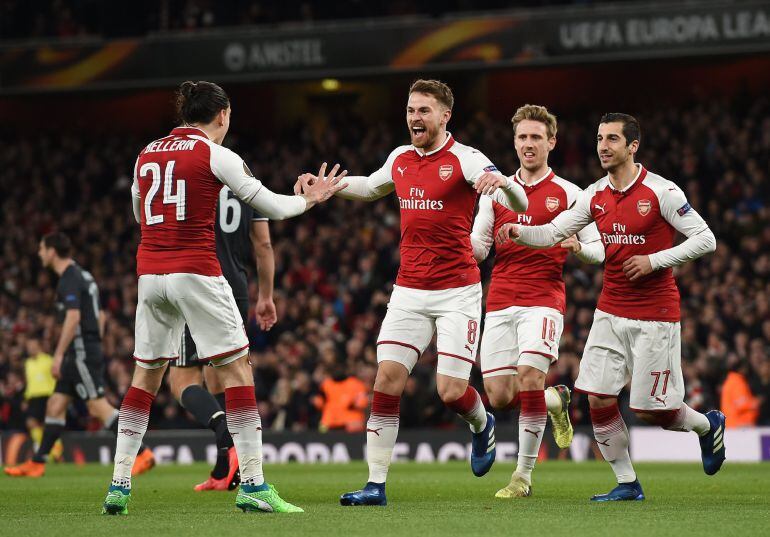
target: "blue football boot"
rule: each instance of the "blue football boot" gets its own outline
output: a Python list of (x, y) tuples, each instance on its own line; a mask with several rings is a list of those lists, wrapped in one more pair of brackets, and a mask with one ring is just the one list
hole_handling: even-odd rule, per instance
[(343, 506), (386, 506), (387, 502), (384, 483), (380, 484), (371, 482), (367, 482), (364, 488), (360, 490), (343, 494), (340, 496), (340, 504)]
[(590, 500), (596, 502), (619, 501), (640, 501), (645, 499), (643, 491), (638, 479), (633, 482), (620, 484), (608, 493), (593, 496)]
[(701, 450), (702, 461), (704, 472), (708, 475), (713, 475), (719, 471), (726, 458), (726, 452), (724, 439), (725, 425), (725, 417), (723, 413), (718, 410), (711, 410), (705, 414), (710, 423), (711, 427), (710, 432), (699, 438)]
[(487, 423), (483, 431), (477, 433), (473, 433), (472, 438), (471, 466), (473, 474), (478, 477), (485, 475), (491, 468), (495, 460), (496, 454), (495, 431), (495, 420), (492, 414), (487, 412)]

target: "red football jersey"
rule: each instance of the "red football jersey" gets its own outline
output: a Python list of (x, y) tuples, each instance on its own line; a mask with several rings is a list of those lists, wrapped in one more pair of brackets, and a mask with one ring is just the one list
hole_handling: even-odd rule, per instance
[(480, 273), (471, 248), (470, 235), (477, 196), (472, 184), (486, 172), (497, 172), (496, 168), (480, 151), (456, 142), (449, 134), (444, 144), (430, 153), (423, 153), (410, 145), (399, 147), (391, 153), (384, 166), (370, 177), (378, 183), (393, 183), (399, 201), (401, 218), (400, 266), (396, 284), (405, 287), (427, 290), (438, 290), (466, 286), (480, 282)]
[(553, 220), (552, 224), (563, 234), (569, 235), (570, 231), (593, 220), (597, 225), (606, 251), (604, 281), (597, 308), (607, 313), (631, 319), (674, 322), (680, 320), (680, 297), (671, 268), (660, 269), (632, 283), (621, 269), (624, 262), (634, 255), (649, 255), (672, 247), (677, 230), (689, 237), (709, 228), (687, 201), (685, 195), (676, 184), (648, 171), (642, 165), (637, 165), (639, 171), (634, 181), (622, 191), (614, 189), (606, 176), (592, 185), (579, 195), (574, 207)]
[[(561, 274), (569, 251), (558, 245), (547, 249), (533, 249), (510, 241), (496, 248), (495, 262), (487, 298), (487, 311), (497, 311), (513, 306), (529, 307), (537, 306), (554, 308), (564, 314), (566, 307), (565, 285)], [(523, 213), (516, 213), (496, 202), (486, 199), (481, 199), (473, 230), (472, 241), (485, 243), (488, 250), (501, 226), (507, 223), (516, 223), (530, 226), (548, 224), (559, 214), (573, 205), (581, 189), (572, 183), (559, 177), (549, 168), (547, 174), (531, 185), (526, 185), (517, 172), (513, 179), (523, 186), (529, 201), (528, 209)], [(585, 244), (601, 240), (594, 224), (590, 224), (578, 233), (578, 239)]]
[[(193, 273), (208, 276), (218, 276), (222, 274), (216, 251), (214, 224), (218, 197), (224, 183), (241, 197), (248, 200), (262, 191), (263, 186), (253, 176), (241, 158), (230, 150), (209, 140), (202, 130), (190, 127), (175, 128), (168, 136), (150, 143), (142, 150), (135, 164), (133, 191), (135, 198), (135, 208), (141, 224), (141, 240), (137, 254), (137, 274)], [(298, 205), (297, 215), (304, 210), (305, 202), (299, 198)], [(293, 202), (288, 196), (286, 203)]]

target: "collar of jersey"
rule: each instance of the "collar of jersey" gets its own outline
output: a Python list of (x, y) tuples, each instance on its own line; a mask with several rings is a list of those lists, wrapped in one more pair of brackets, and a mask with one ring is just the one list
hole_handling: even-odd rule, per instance
[(647, 171), (641, 163), (636, 163), (637, 168), (638, 166), (638, 171), (633, 181), (623, 189), (621, 190), (616, 189), (612, 184), (609, 178), (609, 173), (607, 176), (607, 183), (612, 192), (616, 193), (625, 194), (629, 194), (636, 185), (641, 183), (644, 179), (646, 177)]
[(201, 135), (207, 139), (209, 139), (205, 132), (201, 129), (197, 127), (189, 126), (181, 126), (173, 129), (170, 134), (175, 135), (190, 135), (192, 134), (197, 135)]
[(521, 168), (516, 171), (514, 175), (514, 179), (521, 185), (525, 188), (529, 188), (532, 189), (546, 182), (551, 180), (555, 175), (550, 166), (545, 174), (545, 175), (540, 178), (533, 183), (528, 185), (520, 176), (520, 172)]
[(446, 138), (444, 142), (441, 146), (434, 150), (426, 153), (421, 152), (421, 150), (413, 146), (413, 148), (417, 154), (421, 157), (428, 157), (433, 156), (449, 148), (454, 142), (451, 133), (447, 131)]

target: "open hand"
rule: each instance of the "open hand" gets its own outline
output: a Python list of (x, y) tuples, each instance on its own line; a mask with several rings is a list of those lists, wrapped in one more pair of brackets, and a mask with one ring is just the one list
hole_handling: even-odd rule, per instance
[(347, 183), (341, 183), (341, 181), (347, 174), (347, 169), (338, 174), (340, 166), (337, 163), (326, 176), (327, 163), (323, 163), (317, 175), (313, 175), (308, 173), (302, 175), (298, 178), (301, 188), (301, 192), (311, 206), (312, 205), (325, 201), (341, 190), (347, 187)]

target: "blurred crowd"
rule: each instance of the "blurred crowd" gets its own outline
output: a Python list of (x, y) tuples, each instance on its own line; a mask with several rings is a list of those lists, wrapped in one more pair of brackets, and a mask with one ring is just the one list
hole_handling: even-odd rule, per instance
[[(717, 252), (676, 270), (682, 297), (682, 351), (688, 404), (700, 410), (727, 406), (747, 424), (770, 424), (770, 100), (764, 97), (697, 101), (684, 106), (660, 106), (640, 117), (643, 137), (637, 161), (679, 184), (719, 238)], [(117, 407), (132, 375), (133, 323), (137, 293), (134, 258), (140, 231), (131, 213), (129, 190), (134, 158), (148, 140), (61, 133), (0, 140), (0, 228), (0, 429), (24, 428), (24, 364), (31, 338), (51, 354), (59, 331), (53, 313), (55, 274), (42, 269), (36, 255), (39, 237), (56, 228), (73, 238), (76, 260), (95, 275), (107, 317), (104, 352), (107, 363), (107, 397)], [(298, 218), (270, 224), (276, 262), (275, 295), (279, 322), (270, 332), (262, 332), (251, 318), (247, 328), (260, 411), (265, 428), (292, 430), (362, 429), (376, 368), (376, 339), (398, 266), (399, 217), (397, 200), (390, 196), (371, 204), (334, 199)], [(359, 118), (339, 115), (318, 135), (299, 126), (278, 138), (260, 139), (237, 133), (238, 118), (225, 143), (243, 156), (255, 175), (275, 191), (288, 193), (299, 171), (313, 171), (321, 161), (340, 162), (353, 174), (368, 174), (381, 166), (391, 149), (407, 141), (406, 127), (399, 125), (372, 125)], [(573, 384), (601, 284), (601, 267), (583, 265), (570, 256), (565, 271), (568, 305), (560, 354), (547, 382)], [(558, 145), (550, 160), (556, 173), (584, 187), (603, 175), (594, 151), (597, 114), (560, 117)], [(401, 427), (458, 425), (455, 416), (440, 403), (434, 387), (435, 347), (431, 344), (411, 376), (402, 401)], [(517, 167), (509, 124), (479, 115), (449, 128), (458, 140), (483, 150), (504, 173), (512, 174)], [(150, 428), (182, 428), (196, 425), (163, 387), (155, 405)], [(577, 394), (572, 416), (577, 423), (588, 424), (586, 401)], [(75, 406), (69, 414), (70, 427), (95, 428)], [(487, 285), (493, 256), (481, 266)], [(256, 278), (251, 278), (251, 301), (256, 303)], [(481, 388), (479, 369), (474, 368), (472, 382)]]
[(138, 0), (122, 3), (99, 0), (4, 0), (0, 5), (0, 39), (103, 37), (130, 37), (167, 32), (190, 32), (222, 27), (265, 25), (299, 26), (320, 21), (391, 17), (430, 16), (435, 17), (453, 13), (561, 5), (607, 3), (611, 0), (520, 0), (514, 3), (504, 0), (392, 0), (388, 2), (368, 2), (364, 0), (339, 0), (332, 2), (321, 0), (285, 0), (278, 2), (267, 0), (231, 0), (227, 2), (212, 0)]

